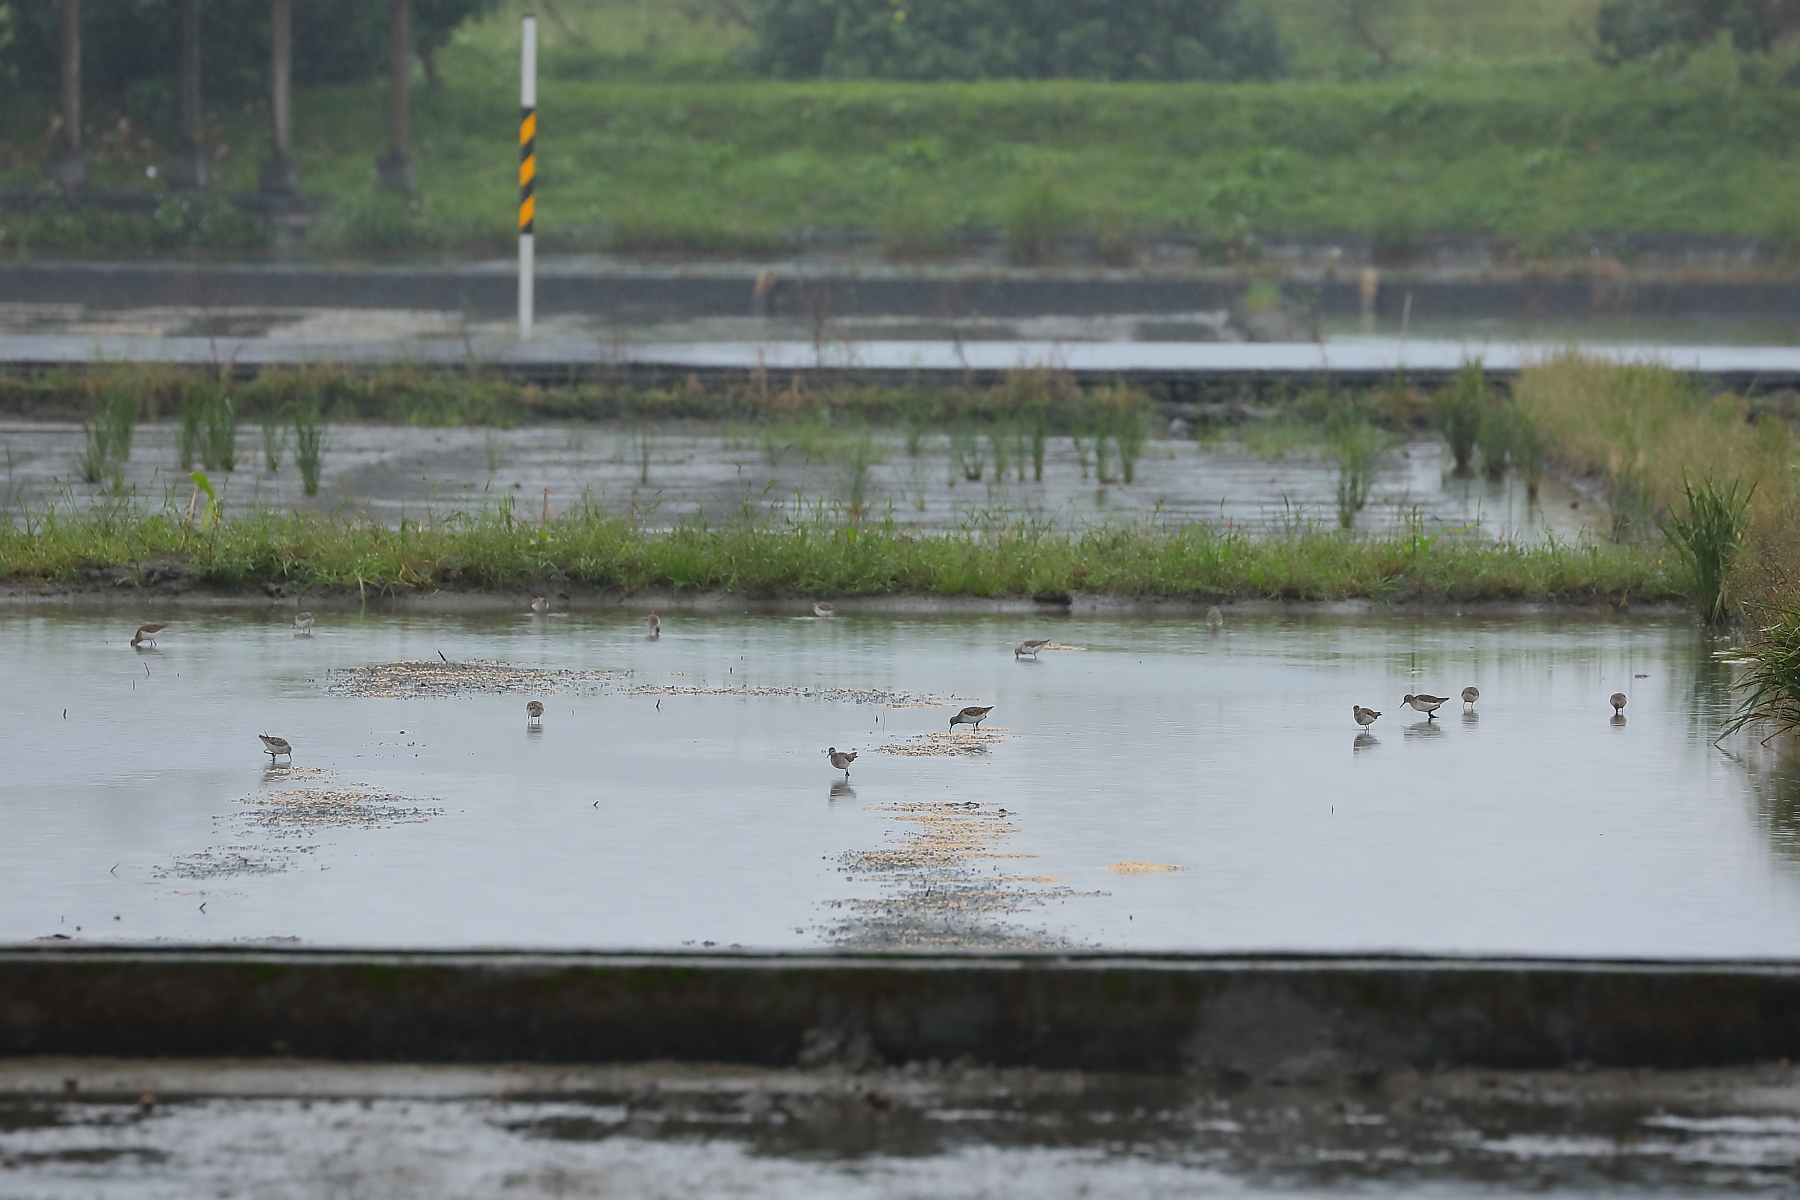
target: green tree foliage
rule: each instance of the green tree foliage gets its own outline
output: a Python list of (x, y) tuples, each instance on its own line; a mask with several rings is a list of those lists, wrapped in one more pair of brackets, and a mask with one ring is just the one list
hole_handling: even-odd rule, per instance
[(1779, 37), (1800, 28), (1800, 0), (1607, 0), (1596, 16), (1597, 50), (1602, 61), (1616, 63), (1644, 58), (1662, 51), (1685, 51), (1727, 32), (1740, 52), (1767, 52)]
[(887, 0), (762, 0), (751, 12), (757, 39), (752, 58), (759, 70), (781, 78), (1012, 79), (1071, 78), (1118, 80), (1268, 80), (1282, 73), (1283, 56), (1275, 25), (1267, 13), (1243, 13), (1234, 0)]
[[(171, 118), (176, 104), (179, 25), (178, 0), (84, 0), (82, 7), (83, 87), (92, 98), (121, 104), (154, 120)], [(386, 69), (387, 5), (379, 0), (304, 0), (294, 5), (294, 74), (296, 85), (344, 83), (381, 75)], [(237, 103), (265, 98), (269, 85), (269, 5), (266, 0), (208, 0), (201, 11), (203, 91), (208, 101)], [(51, 0), (0, 1), (0, 94), (54, 97), (58, 84), (60, 45), (59, 6)], [(466, 19), (495, 9), (499, 0), (413, 0), (412, 26), (414, 46), (424, 56), (443, 44)]]

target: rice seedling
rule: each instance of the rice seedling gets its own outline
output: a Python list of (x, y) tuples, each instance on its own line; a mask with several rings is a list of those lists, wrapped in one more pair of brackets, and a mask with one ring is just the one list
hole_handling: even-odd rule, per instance
[(639, 473), (640, 485), (648, 486), (650, 478), (650, 469), (657, 440), (653, 428), (646, 426), (637, 429), (632, 436), (632, 446)]
[(210, 472), (215, 470), (234, 471), (238, 456), (237, 445), (238, 422), (235, 398), (222, 386), (218, 386), (201, 406), (200, 456), (205, 469)]
[(324, 452), (324, 428), (317, 405), (307, 404), (297, 409), (293, 422), (295, 463), (301, 473), (304, 495), (315, 496), (318, 492)]
[(949, 433), (951, 471), (949, 477), (950, 486), (954, 486), (958, 473), (968, 482), (977, 482), (981, 480), (985, 471), (985, 460), (980, 445), (980, 434), (972, 419), (964, 414), (951, 422)]
[(266, 470), (271, 474), (278, 473), (286, 450), (288, 431), (279, 414), (272, 410), (265, 410), (259, 419), (263, 456)]
[(886, 458), (887, 445), (876, 440), (866, 424), (845, 441), (843, 464), (846, 493), (850, 503), (849, 513), (851, 522), (857, 525), (861, 522), (867, 499), (873, 468)]
[(1463, 363), (1453, 381), (1440, 392), (1434, 407), (1437, 427), (1451, 450), (1455, 472), (1460, 475), (1467, 474), (1488, 408), (1487, 387), (1481, 364), (1476, 360)]
[(1327, 430), (1333, 453), (1337, 460), (1336, 505), (1340, 527), (1347, 530), (1354, 527), (1356, 516), (1366, 505), (1373, 484), (1380, 455), (1388, 448), (1388, 438), (1361, 413), (1351, 413), (1334, 422)]
[(998, 420), (989, 426), (986, 435), (989, 448), (989, 454), (994, 466), (993, 482), (997, 485), (1004, 484), (1006, 476), (1014, 461), (1015, 440), (1010, 421)]
[(1135, 482), (1136, 466), (1142, 455), (1148, 438), (1149, 413), (1139, 406), (1117, 408), (1110, 414), (1109, 431), (1117, 451), (1123, 482), (1128, 485)]
[(207, 398), (198, 394), (191, 394), (182, 399), (178, 412), (175, 432), (178, 462), (183, 473), (190, 472), (201, 452), (202, 434)]
[(1033, 468), (1033, 477), (1035, 482), (1042, 482), (1043, 477), (1049, 427), (1049, 415), (1046, 407), (1042, 405), (1035, 405), (1026, 410), (1025, 420), (1029, 439), (1029, 452)]
[(111, 390), (104, 401), (96, 418), (95, 427), (103, 445), (105, 455), (111, 462), (122, 464), (130, 460), (138, 411), (136, 399), (129, 392), (128, 385), (120, 385)]
[(95, 422), (87, 422), (83, 424), (84, 448), (76, 460), (77, 471), (84, 483), (97, 484), (106, 478), (114, 463), (105, 431)]
[(1684, 481), (1685, 506), (1668, 517), (1663, 533), (1677, 553), (1688, 588), (1690, 600), (1703, 620), (1710, 624), (1722, 624), (1730, 614), (1727, 587), (1748, 528), (1748, 511), (1756, 486), (1743, 490), (1736, 480), (1722, 486), (1709, 478), (1696, 485), (1691, 478)]
[(504, 460), (505, 442), (494, 430), (490, 429), (484, 432), (484, 452), (486, 468), (490, 475), (497, 473)]

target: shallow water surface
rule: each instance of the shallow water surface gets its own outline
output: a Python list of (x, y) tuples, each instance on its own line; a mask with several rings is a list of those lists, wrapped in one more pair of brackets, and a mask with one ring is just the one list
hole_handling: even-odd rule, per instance
[[(687, 946), (1399, 950), (1628, 955), (1787, 955), (1800, 951), (1800, 870), (1793, 779), (1751, 741), (1710, 744), (1730, 701), (1712, 642), (1685, 620), (1230, 614), (1216, 637), (1197, 621), (1138, 617), (667, 615), (660, 640), (622, 612), (471, 616), (322, 613), (312, 636), (295, 636), (282, 613), (179, 613), (152, 649), (126, 645), (139, 616), (16, 611), (0, 617), (9, 657), (0, 869), (0, 939), (297, 939), (315, 944), (668, 948)], [(1483, 692), (1474, 714), (1453, 702), (1432, 722), (1398, 704), (1412, 690), (1454, 695), (1470, 683)], [(996, 706), (981, 730), (946, 729), (950, 713), (972, 703)], [(257, 733), (290, 739), (294, 762), (271, 769)], [(1032, 636), (1070, 648), (1015, 662), (1011, 645)], [(860, 751), (847, 783), (822, 754), (828, 745)], [(1350, 720), (1352, 702), (1385, 712), (1367, 735)], [(1628, 692), (1626, 719), (1614, 722), (1607, 695)], [(528, 724), (526, 700), (545, 703), (541, 727)]]

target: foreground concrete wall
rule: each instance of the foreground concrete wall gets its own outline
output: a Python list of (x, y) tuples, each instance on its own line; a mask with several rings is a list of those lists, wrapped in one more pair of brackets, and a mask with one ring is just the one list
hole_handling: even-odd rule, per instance
[(664, 1060), (860, 1066), (962, 1058), (993, 1065), (1161, 1072), (1200, 1071), (1249, 1078), (1299, 1081), (1433, 1067), (1549, 1068), (1578, 1063), (1672, 1068), (1800, 1058), (1800, 965), (1572, 962), (1387, 958), (1203, 958), (1132, 956), (984, 958), (391, 953), (45, 947), (0, 952), (0, 1056), (262, 1057), (439, 1062), (618, 1062)]

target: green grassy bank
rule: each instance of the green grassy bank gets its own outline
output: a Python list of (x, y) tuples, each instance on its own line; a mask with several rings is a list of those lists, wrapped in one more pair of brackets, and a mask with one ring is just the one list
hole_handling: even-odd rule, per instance
[[(1553, 256), (1570, 235), (1618, 230), (1764, 235), (1784, 248), (1800, 242), (1800, 169), (1790, 149), (1800, 90), (1781, 83), (1781, 64), (1710, 49), (1683, 62), (1600, 67), (1571, 38), (1564, 52), (1480, 58), (1462, 44), (1479, 38), (1448, 15), (1395, 27), (1404, 65), (1363, 75), (1322, 65), (1273, 84), (771, 82), (733, 75), (726, 42), (714, 34), (664, 34), (654, 18), (637, 13), (639, 49), (605, 40), (612, 4), (561, 45), (551, 29), (540, 106), (538, 235), (545, 248), (704, 253), (775, 253), (800, 230), (823, 227), (875, 230), (897, 257), (954, 253), (970, 231), (1002, 231), (1022, 258), (1041, 256), (1059, 233), (1091, 234), (1102, 257), (1126, 263), (1144, 237), (1172, 230), (1192, 234), (1207, 257), (1253, 254), (1256, 233), (1363, 230), (1394, 252), (1428, 232), (1486, 232), (1519, 241), (1528, 252)], [(442, 53), (444, 86), (417, 85), (414, 117), (421, 197), (414, 205), (372, 194), (372, 162), (384, 147), (382, 84), (303, 89), (295, 102), (295, 151), (305, 187), (336, 201), (305, 242), (316, 253), (502, 252), (511, 236), (517, 172), (515, 28), (508, 18), (472, 26)], [(242, 253), (256, 238), (241, 223), (175, 205), (155, 219), (25, 210), (5, 215), (0, 254), (216, 245)], [(250, 191), (267, 142), (265, 114), (255, 107), (214, 112), (207, 140), (227, 149), (216, 165), (219, 189)], [(47, 107), (22, 100), (0, 116), (0, 185), (36, 185)], [(93, 139), (96, 180), (106, 187), (150, 188), (143, 171), (165, 152), (139, 125)], [(1324, 14), (1287, 24), (1319, 65), (1361, 50), (1316, 42)], [(1439, 28), (1446, 51), (1402, 31)]]
[(1668, 567), (1657, 550), (1601, 544), (1471, 542), (1406, 530), (1388, 537), (1359, 538), (1307, 531), (1261, 540), (1205, 526), (1117, 526), (1065, 533), (1022, 525), (971, 528), (942, 536), (825, 518), (760, 528), (688, 526), (652, 533), (602, 510), (580, 511), (542, 524), (516, 519), (510, 506), (398, 527), (315, 515), (265, 513), (217, 521), (178, 510), (150, 513), (124, 507), (83, 513), (41, 512), (0, 528), (0, 581), (120, 588), (138, 580), (181, 578), (230, 589), (269, 585), (383, 592), (553, 586), (833, 596), (925, 595), (991, 597), (1087, 593), (1150, 598), (1427, 599), (1466, 601), (1536, 598), (1623, 603), (1674, 598), (1678, 594)]

